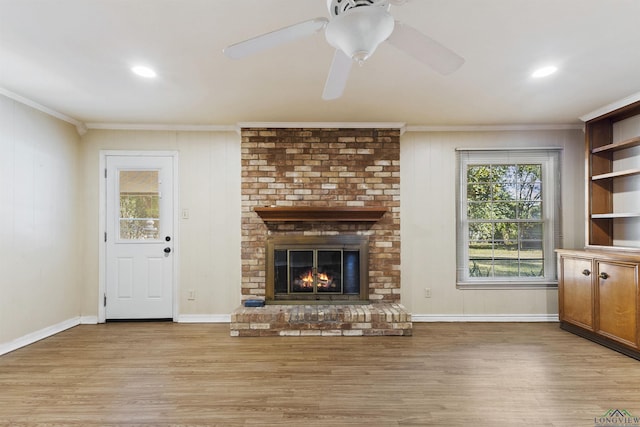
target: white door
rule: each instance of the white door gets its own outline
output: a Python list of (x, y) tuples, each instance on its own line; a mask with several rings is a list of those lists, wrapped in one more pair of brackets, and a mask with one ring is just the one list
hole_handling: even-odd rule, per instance
[(106, 319), (146, 319), (173, 318), (173, 180), (173, 158), (169, 156), (142, 156), (108, 155), (106, 159), (106, 273), (105, 314)]

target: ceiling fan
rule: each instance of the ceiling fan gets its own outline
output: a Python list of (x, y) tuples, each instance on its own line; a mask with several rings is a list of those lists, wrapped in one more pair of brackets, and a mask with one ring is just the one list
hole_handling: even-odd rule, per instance
[(336, 49), (323, 92), (322, 99), (329, 100), (339, 98), (343, 93), (353, 61), (361, 64), (372, 55), (378, 46), (385, 41), (389, 43), (444, 75), (452, 73), (462, 66), (464, 59), (454, 52), (416, 29), (393, 19), (389, 12), (391, 5), (401, 5), (409, 0), (326, 0), (331, 18), (320, 17), (305, 21), (233, 44), (223, 49), (225, 56), (234, 59), (240, 59), (258, 52), (278, 46), (315, 33), (324, 29), (327, 42)]

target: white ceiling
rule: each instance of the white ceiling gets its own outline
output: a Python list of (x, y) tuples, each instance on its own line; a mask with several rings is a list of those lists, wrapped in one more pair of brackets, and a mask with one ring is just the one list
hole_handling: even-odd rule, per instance
[[(581, 115), (640, 91), (640, 0), (411, 0), (403, 6), (391, 7), (394, 17), (432, 37), (464, 57), (467, 63), (452, 75), (442, 76), (386, 43), (361, 67), (353, 67), (343, 98), (323, 102), (321, 95), (333, 52), (321, 33), (242, 60), (230, 60), (221, 53), (224, 46), (256, 35), (319, 16), (328, 17), (324, 0), (0, 0), (0, 87), (85, 123), (175, 124), (180, 125), (233, 125), (239, 122), (401, 122), (416, 126), (500, 125), (517, 124), (577, 124)], [(133, 75), (128, 68), (137, 63), (150, 64), (160, 76), (151, 82)], [(534, 80), (529, 75), (536, 67), (553, 62), (560, 70), (548, 79)]]

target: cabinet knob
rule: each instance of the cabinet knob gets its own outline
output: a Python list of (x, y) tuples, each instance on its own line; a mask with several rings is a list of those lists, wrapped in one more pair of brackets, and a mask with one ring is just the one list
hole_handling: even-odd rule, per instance
[(609, 276), (606, 272), (601, 272), (599, 275), (600, 278), (604, 280), (605, 280), (610, 277)]
[(586, 269), (585, 268), (582, 272), (583, 275), (588, 276), (591, 274), (590, 270)]

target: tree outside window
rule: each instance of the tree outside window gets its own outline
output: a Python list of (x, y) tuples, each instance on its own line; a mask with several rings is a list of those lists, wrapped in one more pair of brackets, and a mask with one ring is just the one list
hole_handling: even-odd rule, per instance
[(522, 276), (539, 277), (544, 276), (544, 251), (542, 243), (542, 235), (543, 223), (541, 219), (542, 201), (541, 164), (534, 164), (490, 165), (468, 165), (467, 170), (467, 216), (469, 223), (469, 275), (473, 277), (518, 277)]
[(119, 191), (120, 199), (119, 220), (120, 238), (124, 240), (135, 240), (158, 239), (160, 223), (159, 201), (160, 197), (159, 188), (159, 172), (155, 170), (120, 170), (119, 175)]
[(554, 249), (559, 246), (559, 152), (550, 150), (537, 151), (496, 150), (492, 151), (472, 151), (459, 153), (460, 169), (458, 224), (458, 285), (495, 283), (500, 285), (521, 283), (550, 285), (556, 283), (555, 260)]

